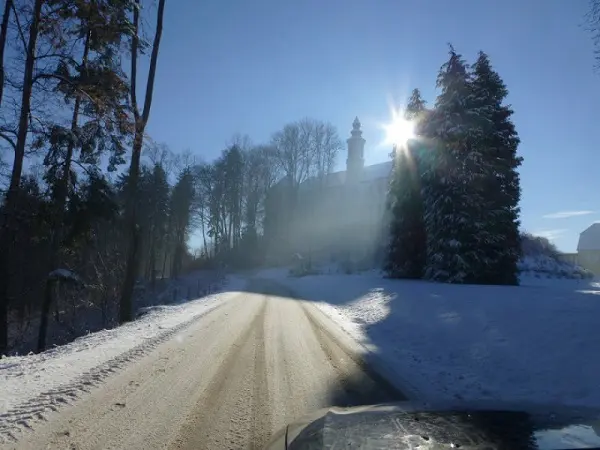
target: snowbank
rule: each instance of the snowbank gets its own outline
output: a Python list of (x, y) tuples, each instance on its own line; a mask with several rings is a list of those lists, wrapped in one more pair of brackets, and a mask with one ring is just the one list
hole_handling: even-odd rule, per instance
[(591, 279), (594, 275), (587, 270), (570, 262), (561, 260), (560, 258), (553, 257), (546, 255), (537, 255), (533, 256), (525, 256), (519, 261), (518, 266), (522, 276), (542, 277), (553, 278), (580, 279)]
[(384, 279), (376, 272), (359, 275), (326, 275), (289, 278), (284, 270), (261, 273), (286, 285), (300, 298), (313, 301), (355, 339), (361, 342), (403, 379), (407, 395), (426, 400), (445, 398), (451, 399), (525, 401), (579, 405), (600, 406), (600, 360), (597, 355), (600, 348), (600, 328), (597, 321), (600, 316), (600, 284), (573, 280), (524, 280), (524, 285), (516, 287), (436, 284), (418, 281)]
[(554, 244), (546, 238), (526, 233), (521, 233), (521, 244), (522, 256), (518, 264), (521, 275), (526, 277), (547, 278), (588, 279), (593, 278), (593, 274), (589, 271), (578, 265), (564, 259)]
[(141, 319), (113, 329), (100, 331), (77, 339), (69, 344), (38, 354), (0, 358), (0, 435), (16, 419), (23, 420), (43, 412), (45, 408), (55, 409), (57, 404), (69, 402), (81, 393), (100, 382), (107, 376), (127, 363), (142, 356), (208, 312), (217, 307), (225, 300), (236, 294), (235, 290), (241, 288), (243, 281), (231, 277), (225, 285), (230, 292), (217, 293), (181, 304), (164, 306), (156, 306), (148, 309)]

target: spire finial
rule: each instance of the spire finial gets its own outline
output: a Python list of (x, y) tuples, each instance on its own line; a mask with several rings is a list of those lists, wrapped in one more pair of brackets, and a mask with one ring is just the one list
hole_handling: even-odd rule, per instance
[(357, 116), (354, 120), (353, 123), (353, 129), (351, 133), (352, 136), (355, 137), (362, 137), (361, 124)]

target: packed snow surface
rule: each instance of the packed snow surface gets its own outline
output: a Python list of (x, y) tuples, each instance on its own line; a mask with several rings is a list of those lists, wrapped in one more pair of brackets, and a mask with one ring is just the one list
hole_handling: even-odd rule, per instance
[(292, 278), (284, 270), (271, 270), (260, 274), (286, 284), (297, 297), (314, 302), (355, 339), (363, 343), (370, 353), (386, 363), (399, 378), (409, 396), (421, 399), (495, 400), (596, 406), (600, 406), (600, 326), (600, 283), (581, 280), (522, 278), (522, 286), (496, 286), (450, 285), (417, 281), (384, 279), (379, 273), (319, 275)]

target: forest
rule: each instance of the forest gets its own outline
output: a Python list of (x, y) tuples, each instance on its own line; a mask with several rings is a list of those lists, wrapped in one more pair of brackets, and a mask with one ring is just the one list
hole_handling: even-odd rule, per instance
[[(224, 267), (249, 267), (260, 263), (264, 253), (265, 206), (269, 189), (283, 177), (296, 186), (313, 175), (330, 173), (342, 144), (334, 127), (325, 121), (304, 118), (288, 123), (265, 143), (253, 144), (248, 136), (232, 135), (215, 161), (205, 161), (198, 150), (174, 151), (165, 143), (155, 142), (145, 129), (151, 114), (155, 75), (159, 62), (165, 0), (7, 0), (4, 5), (0, 35), (0, 143), (2, 150), (0, 173), (4, 198), (0, 219), (0, 352), (41, 350), (85, 333), (132, 320), (145, 295), (156, 296), (169, 280), (198, 267), (213, 271), (215, 279), (221, 277)], [(148, 72), (141, 73), (140, 60), (148, 62)], [(197, 245), (192, 249), (189, 244), (192, 234)]]

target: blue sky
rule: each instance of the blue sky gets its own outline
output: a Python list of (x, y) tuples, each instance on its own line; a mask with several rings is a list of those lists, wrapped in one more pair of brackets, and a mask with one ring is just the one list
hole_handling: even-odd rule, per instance
[[(514, 120), (521, 138), (522, 226), (529, 231), (550, 236), (562, 251), (575, 251), (579, 232), (600, 218), (600, 111), (600, 75), (594, 72), (592, 41), (583, 26), (588, 0), (505, 0), (501, 2), (474, 0), (322, 0), (284, 1), (168, 0), (150, 122), (147, 131), (155, 140), (166, 143), (175, 151), (188, 149), (205, 161), (215, 158), (235, 133), (248, 134), (255, 143), (264, 142), (286, 123), (308, 116), (334, 123), (344, 140), (349, 134), (353, 118), (358, 115), (363, 123), (367, 164), (385, 161), (390, 150), (378, 144), (385, 138), (378, 124), (389, 120), (389, 103), (404, 101), (412, 88), (418, 86), (430, 104), (435, 100), (435, 78), (440, 65), (446, 60), (448, 41), (468, 60), (473, 62), (479, 49), (486, 51), (510, 90), (509, 100), (515, 111)], [(345, 152), (338, 157), (342, 169)]]

